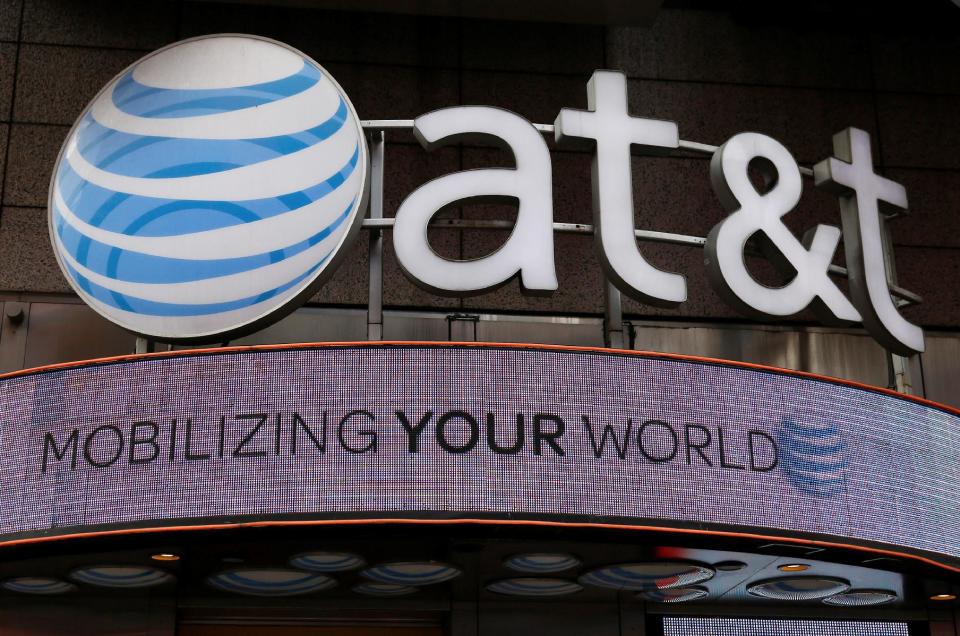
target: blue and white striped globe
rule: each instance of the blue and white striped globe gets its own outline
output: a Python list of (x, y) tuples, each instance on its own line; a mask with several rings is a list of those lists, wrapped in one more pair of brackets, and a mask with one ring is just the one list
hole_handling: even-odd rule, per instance
[(660, 562), (625, 563), (600, 567), (581, 575), (578, 579), (580, 583), (593, 586), (622, 590), (643, 591), (657, 589), (667, 589), (687, 586), (708, 580), (715, 575), (715, 571), (707, 566), (688, 562), (675, 562), (664, 561)]
[(784, 419), (780, 430), (778, 442), (783, 454), (782, 469), (796, 489), (806, 494), (821, 498), (828, 498), (838, 495), (844, 488), (847, 463), (845, 448), (840, 430), (833, 422), (798, 419)]
[(0, 585), (5, 589), (19, 593), (45, 595), (53, 595), (71, 592), (77, 589), (76, 586), (60, 579), (47, 577), (18, 577), (5, 580)]
[(463, 574), (459, 568), (445, 563), (429, 561), (421, 562), (399, 562), (379, 564), (362, 571), (361, 575), (376, 582), (408, 586), (419, 586), (437, 584), (451, 580)]
[(295, 568), (316, 572), (341, 572), (360, 568), (367, 564), (361, 556), (355, 554), (342, 552), (310, 552), (296, 555), (290, 559), (290, 565)]
[(332, 270), (360, 225), (367, 186), (367, 149), (360, 122), (344, 91), (322, 67), (295, 50), (274, 41), (247, 35), (217, 35), (177, 42), (136, 62), (107, 85), (81, 115), (62, 148), (51, 183), (49, 205), (51, 239), (62, 270), (83, 300), (111, 321), (140, 334), (167, 340), (212, 340), (254, 328), (277, 319), (311, 294)]
[(147, 566), (123, 565), (108, 565), (104, 566), (93, 566), (77, 568), (69, 574), (70, 578), (78, 582), (94, 586), (116, 588), (139, 588), (150, 587), (173, 581), (175, 577), (167, 572), (159, 569)]
[(554, 578), (520, 577), (494, 581), (486, 586), (486, 590), (499, 594), (518, 596), (550, 597), (570, 595), (582, 591), (583, 587), (575, 582), (564, 579)]
[(356, 584), (352, 589), (355, 593), (371, 596), (388, 597), (404, 596), (420, 592), (419, 588), (410, 586), (396, 584), (367, 582)]
[(515, 571), (538, 574), (560, 572), (574, 568), (580, 565), (580, 560), (573, 555), (562, 553), (523, 553), (513, 555), (504, 560), (503, 565)]
[(287, 569), (275, 568), (273, 569), (235, 569), (211, 575), (207, 580), (208, 584), (224, 591), (255, 596), (291, 596), (311, 593), (334, 588), (338, 581), (328, 576)]

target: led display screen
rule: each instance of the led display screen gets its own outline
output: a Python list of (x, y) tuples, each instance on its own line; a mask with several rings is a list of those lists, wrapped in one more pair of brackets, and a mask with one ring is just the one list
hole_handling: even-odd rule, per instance
[(664, 636), (909, 636), (908, 624), (899, 622), (802, 620), (679, 617), (665, 617), (663, 621), (664, 629)]
[(88, 530), (264, 520), (418, 516), (529, 518), (764, 531), (775, 536), (828, 535), (846, 543), (877, 542), (954, 559), (960, 556), (960, 488), (960, 417), (945, 409), (849, 385), (765, 370), (661, 356), (538, 347), (423, 346), (306, 346), (140, 358), (20, 375), (0, 381), (3, 417), (0, 433), (0, 541)]

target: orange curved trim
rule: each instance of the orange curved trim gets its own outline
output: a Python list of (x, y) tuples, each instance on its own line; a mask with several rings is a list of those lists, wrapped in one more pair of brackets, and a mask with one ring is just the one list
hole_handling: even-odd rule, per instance
[(0, 380), (27, 375), (59, 370), (156, 358), (166, 358), (248, 352), (297, 349), (403, 347), (444, 348), (501, 348), (612, 354), (650, 358), (656, 358), (694, 362), (761, 371), (816, 380), (883, 394), (935, 408), (960, 416), (960, 409), (920, 397), (897, 392), (888, 388), (875, 386), (851, 380), (802, 371), (781, 368), (767, 365), (684, 354), (584, 346), (522, 343), (426, 341), (346, 341), (341, 342), (266, 344), (178, 350), (174, 351), (123, 355), (47, 365), (0, 374)]
[(836, 548), (917, 561), (955, 573), (960, 573), (960, 568), (919, 555), (889, 549), (850, 544), (841, 542), (747, 532), (712, 530), (661, 526), (537, 520), (482, 519), (468, 518), (445, 519), (368, 518), (362, 519), (291, 520), (266, 520), (232, 523), (204, 524), (150, 528), (132, 528), (74, 533), (54, 536), (24, 538), (0, 543), (0, 548), (62, 540), (106, 537), (110, 536), (172, 532), (225, 530), (229, 529), (313, 526), (400, 525), (432, 525), (436, 526), (467, 525), (519, 526), (582, 529), (636, 531), (683, 534), (701, 536), (761, 540), (792, 543), (824, 548)]

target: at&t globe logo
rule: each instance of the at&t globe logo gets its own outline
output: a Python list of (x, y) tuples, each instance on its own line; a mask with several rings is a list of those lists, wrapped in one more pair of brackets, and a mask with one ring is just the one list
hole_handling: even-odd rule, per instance
[(342, 246), (354, 237), (362, 219), (367, 191), (367, 149), (359, 119), (343, 90), (319, 64), (283, 44), (251, 36), (221, 34), (179, 42), (144, 57), (109, 83), (81, 115), (62, 148), (49, 190), (50, 234), (61, 269), (82, 299), (108, 319), (138, 333), (166, 340), (207, 340), (251, 331), (282, 316), (313, 292), (333, 270)]
[(845, 472), (847, 464), (842, 436), (837, 426), (829, 421), (812, 421), (788, 418), (783, 420), (779, 435), (779, 443), (782, 453), (782, 468), (796, 489), (808, 495), (823, 498), (834, 497), (843, 491), (845, 484)]

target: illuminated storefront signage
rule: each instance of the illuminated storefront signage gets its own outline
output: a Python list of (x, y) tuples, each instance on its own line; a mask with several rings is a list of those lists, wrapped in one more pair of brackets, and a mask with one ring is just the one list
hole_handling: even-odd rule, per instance
[(104, 317), (132, 331), (160, 338), (204, 340), (274, 322), (309, 297), (332, 272), (359, 228), (366, 206), (368, 161), (365, 136), (348, 97), (324, 69), (299, 52), (269, 40), (245, 36), (221, 36), (183, 41), (144, 57), (111, 81), (85, 110), (64, 144), (51, 182), (49, 206), (51, 240), (63, 272), (81, 298)]
[[(174, 44), (137, 62), (108, 85), (82, 115), (64, 146), (50, 190), (51, 234), (61, 267), (80, 296), (105, 317), (140, 334), (167, 340), (220, 340), (276, 320), (310, 295), (332, 271), (360, 224), (367, 188), (367, 152), (360, 123), (345, 93), (317, 63), (281, 44), (248, 36), (210, 36)], [(814, 167), (815, 184), (839, 195), (851, 299), (827, 275), (841, 238), (841, 229), (820, 224), (799, 241), (781, 220), (800, 202), (801, 170), (786, 147), (759, 132), (735, 134), (714, 153), (711, 170), (712, 185), (729, 216), (710, 231), (706, 245), (706, 269), (717, 292), (740, 311), (755, 316), (790, 316), (812, 307), (825, 322), (862, 323), (887, 349), (904, 354), (924, 351), (923, 332), (903, 318), (890, 296), (880, 202), (903, 211), (908, 205), (903, 187), (874, 173), (868, 134), (852, 127), (836, 135), (835, 154)], [(516, 167), (469, 170), (442, 176), (415, 189), (400, 205), (393, 226), (394, 246), (401, 269), (416, 283), (436, 293), (466, 295), (486, 292), (517, 277), (524, 291), (549, 294), (559, 287), (554, 263), (551, 158), (541, 130), (519, 115), (489, 106), (458, 106), (431, 112), (413, 120), (412, 131), (427, 151), (472, 135), (494, 140), (512, 153)], [(681, 147), (677, 123), (629, 115), (624, 74), (597, 70), (587, 84), (588, 110), (561, 109), (552, 130), (559, 145), (593, 145), (594, 229), (600, 260), (608, 277), (620, 290), (648, 304), (675, 306), (688, 298), (683, 274), (659, 269), (644, 259), (635, 237), (630, 148), (667, 154)], [(504, 246), (486, 257), (467, 261), (449, 260), (432, 251), (426, 231), (432, 218), (445, 207), (476, 199), (510, 200), (518, 205), (516, 223)], [(775, 289), (756, 281), (744, 262), (749, 238), (760, 234), (789, 282)], [(748, 166), (765, 165), (770, 188), (761, 192), (750, 182)]]
[(292, 519), (319, 520), (349, 516), (533, 519), (720, 529), (787, 537), (809, 534), (845, 543), (875, 543), (955, 561), (960, 555), (960, 532), (953, 519), (960, 497), (953, 485), (960, 479), (960, 415), (926, 404), (852, 386), (783, 373), (662, 356), (539, 347), (373, 346), (288, 347), (198, 353), (123, 361), (21, 375), (0, 381), (0, 396), (6, 423), (2, 439), (0, 540), (123, 528)]

